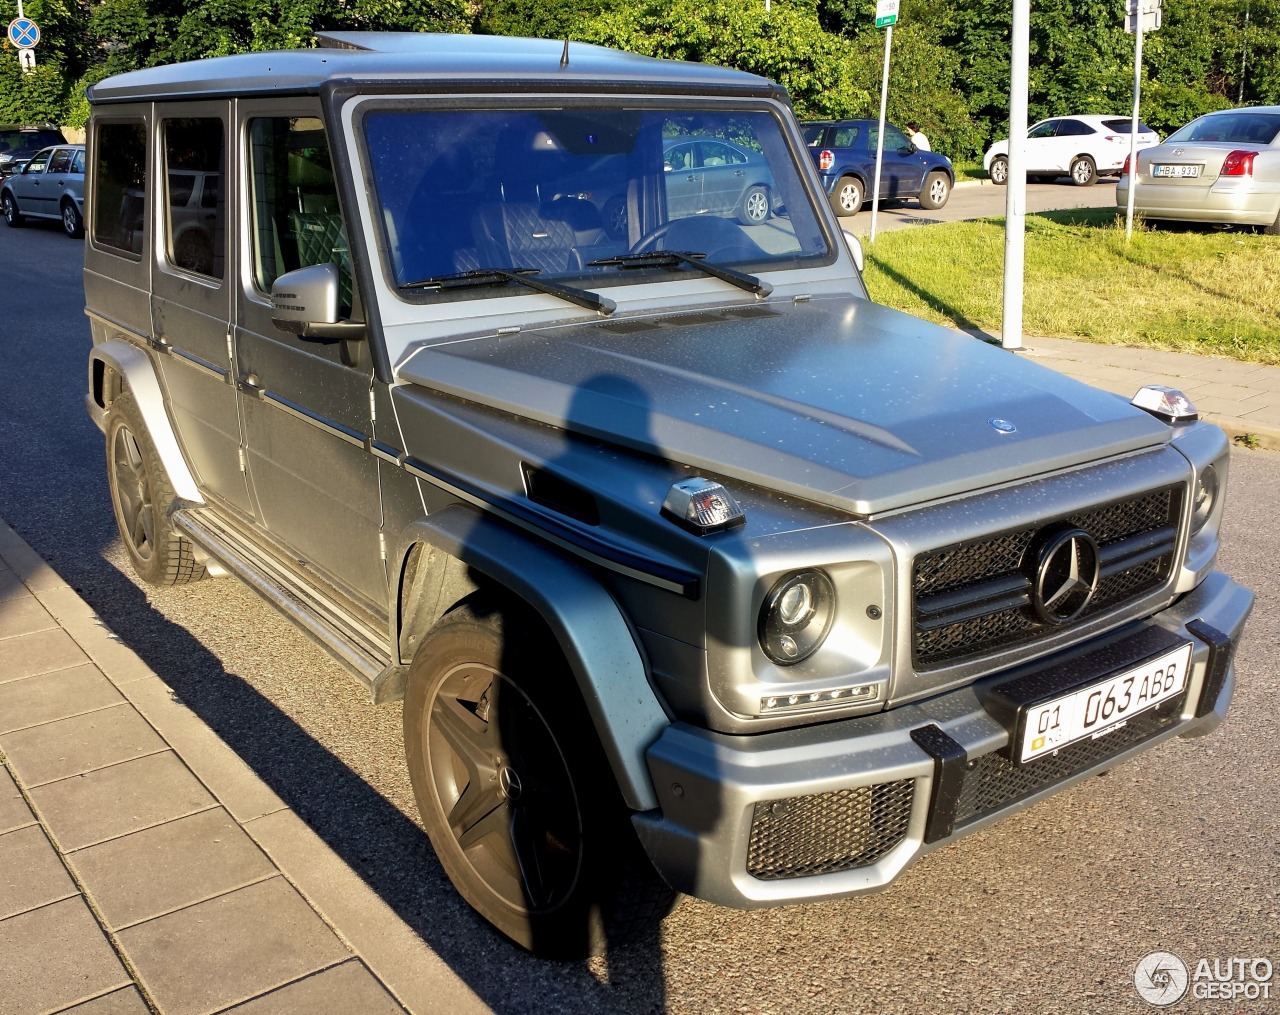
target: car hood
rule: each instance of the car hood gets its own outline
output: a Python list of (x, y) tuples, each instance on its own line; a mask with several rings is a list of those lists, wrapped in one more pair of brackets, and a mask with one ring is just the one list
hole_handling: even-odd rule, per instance
[(1168, 442), (1168, 427), (1114, 395), (1098, 391), (1005, 350), (861, 299), (843, 297), (601, 321), (414, 347), (396, 369), (399, 380), (691, 466), (700, 471), (864, 515), (958, 494)]

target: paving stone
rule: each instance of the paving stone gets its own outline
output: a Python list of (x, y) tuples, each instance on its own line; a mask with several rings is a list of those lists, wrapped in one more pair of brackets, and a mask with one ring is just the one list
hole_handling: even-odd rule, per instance
[(204, 1015), (252, 998), (348, 958), (350, 953), (317, 915), (283, 878), (275, 878), (121, 931), (116, 935), (133, 967), (164, 1015)]
[(352, 961), (320, 972), (228, 1011), (225, 1015), (347, 1015), (358, 1012), (362, 1015), (403, 1015), (404, 1010), (359, 961)]
[(0, 640), (0, 684), (41, 673), (68, 668), (86, 663), (88, 659), (71, 637), (62, 630), (54, 628), (46, 631)]
[(0, 683), (0, 734), (6, 733), (103, 708), (124, 701), (121, 695), (93, 664), (84, 664), (70, 668)]
[(275, 874), (277, 869), (225, 810), (220, 808), (185, 817), (75, 852), (68, 859), (107, 925), (114, 930), (218, 896)]
[(35, 820), (7, 770), (0, 765), (0, 833), (30, 824)]
[(198, 715), (175, 697), (171, 689), (153, 674), (148, 678), (121, 685), (121, 690), (154, 727), (181, 756), (187, 765), (239, 822), (285, 809), (284, 803), (248, 765), (217, 736)]
[(40, 827), (33, 825), (0, 835), (0, 920), (79, 894), (78, 890)]
[(106, 995), (64, 1010), (60, 1015), (150, 1015), (150, 1011), (136, 988), (132, 987), (123, 990), (118, 990)]
[(215, 801), (172, 752), (165, 752), (30, 789), (31, 801), (59, 848), (65, 853), (209, 808)]
[(7, 524), (0, 522), (0, 558), (4, 559), (10, 568), (21, 577), (28, 587), (37, 592), (60, 587), (66, 587), (66, 582)]
[(0, 559), (0, 601), (32, 595), (14, 571), (8, 568), (4, 561)]
[(72, 588), (60, 588), (42, 592), (38, 598), (44, 607), (109, 679), (118, 686), (129, 681), (154, 676), (153, 672), (121, 638), (108, 628)]
[(7, 639), (57, 628), (56, 622), (33, 595), (0, 599), (0, 639)]
[(4, 989), (0, 991), (0, 1015), (30, 1015), (56, 1011), (129, 985), (132, 981), (82, 898), (79, 896), (0, 921), (0, 954), (3, 958)]
[(31, 787), (166, 750), (169, 746), (128, 702), (117, 705), (0, 736), (0, 747), (26, 786)]

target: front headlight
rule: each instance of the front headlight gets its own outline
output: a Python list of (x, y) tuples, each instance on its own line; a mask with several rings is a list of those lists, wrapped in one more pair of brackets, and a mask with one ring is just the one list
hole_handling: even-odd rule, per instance
[(815, 569), (791, 573), (777, 582), (767, 595), (760, 614), (758, 633), (761, 647), (771, 660), (782, 665), (790, 665), (806, 659), (820, 647), (830, 630), (835, 616), (836, 598), (832, 581), (823, 573)]
[(1217, 470), (1210, 464), (1200, 471), (1195, 488), (1191, 526), (1191, 532), (1193, 536), (1201, 531), (1211, 516), (1216, 505), (1220, 487)]

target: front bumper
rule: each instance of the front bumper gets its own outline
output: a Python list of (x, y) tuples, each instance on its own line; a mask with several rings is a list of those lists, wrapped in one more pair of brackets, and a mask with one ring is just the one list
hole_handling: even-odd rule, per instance
[[(1251, 592), (1215, 571), (1192, 592), (1161, 613), (1027, 666), (1012, 669), (928, 700), (852, 720), (752, 736), (719, 735), (679, 723), (670, 726), (646, 753), (660, 807), (632, 819), (654, 866), (674, 889), (727, 907), (750, 908), (848, 896), (883, 889), (914, 860), (936, 848), (1116, 764), (1172, 736), (1210, 733), (1225, 717), (1234, 689), (1233, 653), (1254, 600)], [(1011, 733), (990, 711), (993, 689), (1033, 674), (1052, 690), (1077, 686), (1120, 670), (1149, 654), (1153, 645), (1192, 642), (1192, 670), (1184, 696), (1136, 716), (1122, 728), (1098, 741), (1085, 741), (1017, 768), (1005, 756)]]

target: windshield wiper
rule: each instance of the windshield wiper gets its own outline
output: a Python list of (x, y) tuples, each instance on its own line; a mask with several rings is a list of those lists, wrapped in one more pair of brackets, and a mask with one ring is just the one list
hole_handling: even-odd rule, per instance
[(716, 278), (763, 297), (768, 296), (773, 290), (773, 286), (755, 276), (706, 261), (706, 254), (698, 252), (663, 250), (621, 255), (588, 262), (588, 266), (617, 266), (624, 269), (634, 267), (687, 265), (699, 269)]
[(616, 302), (593, 292), (535, 278), (540, 269), (528, 268), (486, 268), (435, 276), (403, 284), (398, 288), (405, 289), (436, 289), (443, 290), (503, 284), (514, 282), (605, 315), (611, 314), (616, 308)]

